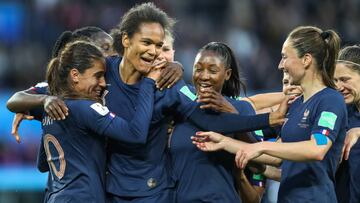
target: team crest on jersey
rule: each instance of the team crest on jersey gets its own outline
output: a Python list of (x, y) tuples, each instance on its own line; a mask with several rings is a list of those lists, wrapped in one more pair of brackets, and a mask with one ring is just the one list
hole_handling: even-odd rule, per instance
[(298, 123), (299, 127), (303, 128), (307, 128), (309, 125), (307, 121), (308, 119), (309, 113), (310, 115), (310, 110), (306, 109), (304, 112), (303, 116), (299, 124)]
[(98, 113), (103, 116), (104, 116), (109, 113), (109, 111), (107, 107), (102, 105), (99, 103), (95, 103), (90, 106), (90, 107), (96, 111)]

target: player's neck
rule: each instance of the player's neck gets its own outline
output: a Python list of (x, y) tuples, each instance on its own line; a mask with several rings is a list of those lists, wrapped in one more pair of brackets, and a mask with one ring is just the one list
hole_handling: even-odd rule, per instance
[(120, 65), (119, 63), (119, 72), (121, 80), (126, 84), (131, 85), (135, 84), (136, 83), (141, 80), (142, 75), (137, 71), (131, 63), (124, 58), (121, 61)]
[(302, 83), (301, 86), (303, 90), (303, 92), (304, 102), (305, 102), (318, 92), (325, 88), (327, 88), (326, 87), (322, 81), (321, 79), (315, 78), (317, 79), (313, 78), (311, 80), (307, 80)]

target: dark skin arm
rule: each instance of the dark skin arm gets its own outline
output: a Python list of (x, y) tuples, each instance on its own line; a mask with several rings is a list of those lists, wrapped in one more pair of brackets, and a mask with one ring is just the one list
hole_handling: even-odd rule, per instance
[(62, 99), (58, 98), (59, 97), (54, 96), (39, 94), (33, 94), (28, 91), (19, 91), (14, 94), (7, 102), (7, 108), (11, 111), (15, 113), (20, 113), (39, 107), (43, 106), (46, 113), (51, 117), (57, 120), (61, 120), (65, 118), (68, 114), (68, 109)]

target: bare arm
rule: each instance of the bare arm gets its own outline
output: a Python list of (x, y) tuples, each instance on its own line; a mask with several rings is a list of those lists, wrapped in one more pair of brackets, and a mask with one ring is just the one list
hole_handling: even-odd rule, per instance
[(262, 187), (252, 185), (246, 176), (243, 170), (237, 169), (236, 174), (236, 178), (237, 190), (241, 198), (242, 202), (247, 203), (259, 203), (264, 192), (264, 188)]
[(17, 92), (8, 100), (7, 104), (7, 108), (11, 111), (15, 113), (19, 113), (31, 110), (32, 109), (39, 107), (44, 107), (45, 112), (51, 117), (58, 120), (65, 119), (65, 118), (68, 114), (68, 109), (62, 99), (59, 98), (55, 96), (53, 96), (42, 94), (34, 94), (25, 90)]
[(18, 113), (27, 111), (37, 107), (43, 106), (44, 103), (46, 98), (49, 95), (32, 94), (28, 93), (25, 89), (24, 91), (20, 91), (15, 93), (7, 102), (7, 107), (11, 112)]
[(276, 92), (274, 93), (267, 93), (254, 95), (248, 98), (242, 98), (242, 100), (248, 101), (253, 107), (256, 111), (266, 108), (270, 108), (281, 103), (285, 98), (285, 94), (282, 92)]

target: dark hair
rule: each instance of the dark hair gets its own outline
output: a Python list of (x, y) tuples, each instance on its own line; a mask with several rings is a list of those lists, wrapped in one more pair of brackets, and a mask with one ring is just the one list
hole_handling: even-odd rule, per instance
[(359, 75), (360, 73), (360, 48), (358, 45), (354, 45), (352, 46), (348, 46), (340, 50), (339, 55), (337, 63), (342, 63), (346, 64), (346, 66), (357, 72)]
[(122, 55), (124, 50), (123, 51), (122, 38), (123, 34), (127, 34), (130, 39), (137, 31), (139, 31), (140, 24), (145, 23), (158, 23), (162, 26), (164, 30), (168, 30), (171, 34), (175, 21), (166, 14), (165, 12), (158, 8), (152, 3), (148, 2), (149, 3), (144, 3), (131, 8), (127, 13), (125, 13), (119, 25), (118, 25), (110, 32), (114, 40), (113, 43), (114, 50), (120, 55)]
[(336, 32), (332, 30), (323, 31), (319, 28), (311, 26), (301, 26), (296, 28), (289, 34), (288, 38), (293, 48), (295, 48), (297, 52), (298, 57), (303, 57), (307, 53), (311, 54), (315, 59), (317, 66), (316, 66), (320, 72), (324, 83), (327, 87), (335, 88), (335, 85), (333, 79), (335, 68), (335, 61), (337, 58), (340, 47), (340, 39)]
[(75, 96), (72, 90), (70, 82), (68, 81), (68, 77), (71, 69), (76, 68), (80, 73), (84, 73), (86, 69), (91, 68), (94, 60), (104, 60), (102, 52), (100, 51), (98, 47), (88, 42), (82, 41), (75, 41), (67, 44), (58, 56), (52, 59), (48, 65), (46, 76), (49, 86), (49, 91), (51, 95), (64, 96)]
[(57, 57), (60, 51), (64, 48), (67, 43), (72, 42), (77, 40), (88, 41), (90, 41), (89, 42), (94, 40), (94, 36), (99, 33), (106, 33), (105, 31), (100, 28), (92, 26), (87, 26), (74, 30), (73, 32), (69, 31), (64, 31), (56, 41), (54, 46), (52, 50), (52, 58)]
[(226, 96), (231, 97), (237, 97), (241, 94), (240, 93), (242, 89), (246, 95), (246, 87), (244, 83), (240, 80), (239, 67), (237, 60), (233, 52), (230, 47), (228, 47), (225, 43), (219, 42), (210, 42), (200, 49), (198, 53), (200, 53), (204, 51), (209, 51), (213, 52), (221, 57), (222, 57), (224, 65), (226, 69), (231, 69), (232, 71), (231, 75), (229, 79), (230, 80), (225, 81), (221, 93)]

